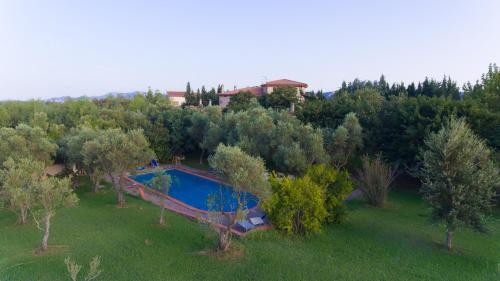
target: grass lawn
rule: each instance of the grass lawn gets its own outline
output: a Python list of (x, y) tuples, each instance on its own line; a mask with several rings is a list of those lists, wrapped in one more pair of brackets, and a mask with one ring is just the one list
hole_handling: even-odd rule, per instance
[(69, 280), (63, 259), (69, 256), (86, 265), (82, 271), (86, 271), (90, 259), (97, 254), (101, 256), (103, 273), (97, 280), (345, 280), (500, 280), (500, 212), (496, 212), (490, 225), (491, 233), (483, 235), (466, 230), (456, 233), (455, 252), (449, 254), (441, 245), (444, 238), (444, 229), (426, 223), (427, 212), (417, 194), (409, 191), (392, 191), (388, 208), (380, 209), (372, 208), (359, 201), (350, 204), (350, 218), (344, 225), (327, 227), (321, 234), (302, 239), (286, 237), (275, 231), (255, 233), (246, 238), (234, 240), (244, 251), (244, 256), (236, 260), (224, 260), (199, 254), (215, 244), (215, 237), (210, 230), (187, 219), (171, 213), (167, 214), (168, 227), (161, 228), (155, 222), (159, 212), (158, 207), (128, 196), (127, 208), (121, 209), (116, 208), (114, 194), (108, 189), (96, 194), (91, 194), (88, 185), (77, 191), (81, 201), (77, 207), (59, 211), (54, 220), (49, 244), (54, 246), (47, 255), (33, 256), (33, 250), (40, 242), (42, 233), (33, 225), (21, 226), (15, 224), (16, 218), (12, 212), (0, 211), (0, 280)]

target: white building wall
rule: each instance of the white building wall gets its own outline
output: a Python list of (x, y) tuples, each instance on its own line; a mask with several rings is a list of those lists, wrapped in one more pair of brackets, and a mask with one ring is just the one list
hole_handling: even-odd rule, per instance
[(219, 106), (223, 108), (225, 108), (228, 104), (230, 100), (230, 96), (219, 96)]
[(185, 98), (183, 97), (169, 97), (169, 99), (172, 104), (172, 105), (176, 106), (180, 106), (185, 103)]

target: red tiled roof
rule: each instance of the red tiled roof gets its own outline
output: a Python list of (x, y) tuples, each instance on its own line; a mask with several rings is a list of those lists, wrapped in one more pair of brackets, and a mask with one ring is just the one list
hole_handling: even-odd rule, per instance
[(183, 97), (185, 96), (185, 92), (183, 91), (167, 91), (167, 96), (172, 97)]
[(282, 79), (278, 80), (270, 81), (264, 84), (261, 85), (270, 87), (269, 86), (273, 87), (286, 86), (301, 87), (306, 88), (309, 86), (305, 83), (304, 83), (287, 79)]
[(256, 96), (260, 96), (263, 94), (263, 90), (262, 87), (258, 86), (253, 86), (255, 87), (247, 87), (224, 92), (217, 94), (220, 96), (231, 96), (236, 94), (240, 92), (250, 92), (254, 95)]

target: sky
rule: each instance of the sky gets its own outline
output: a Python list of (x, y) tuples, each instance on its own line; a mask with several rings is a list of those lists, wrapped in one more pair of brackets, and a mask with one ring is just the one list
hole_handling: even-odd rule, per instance
[(401, 1), (392, 0), (316, 1), (240, 0), (182, 1), (44, 0), (0, 0), (0, 99), (34, 99), (64, 96), (101, 95), (110, 92), (126, 92), (151, 89), (168, 90), (183, 90), (188, 80), (195, 89), (204, 85), (211, 87), (221, 83), (228, 89), (257, 85), (265, 81), (286, 78), (308, 83), (311, 90), (336, 90), (343, 80), (377, 80), (383, 73), (389, 82), (409, 82), (423, 80), (426, 76), (439, 79), (448, 74), (461, 85), (467, 81), (476, 81), (491, 63), (500, 63), (500, 0), (439, 0)]

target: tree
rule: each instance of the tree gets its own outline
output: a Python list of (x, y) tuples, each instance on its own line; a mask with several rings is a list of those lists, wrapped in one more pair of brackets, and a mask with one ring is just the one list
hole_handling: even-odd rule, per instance
[(328, 150), (332, 161), (334, 165), (337, 169), (341, 169), (346, 166), (358, 150), (362, 147), (363, 143), (362, 127), (360, 125), (355, 113), (351, 113), (346, 114), (342, 125), (338, 127), (334, 132), (327, 135)]
[(301, 149), (299, 143), (294, 142), (289, 145), (279, 145), (273, 157), (273, 161), (277, 169), (282, 172), (292, 174), (299, 175), (303, 174), (306, 169), (308, 165), (307, 157), (304, 151)]
[(197, 144), (201, 151), (200, 156), (200, 165), (203, 161), (203, 158), (206, 152), (212, 152), (217, 146), (223, 137), (222, 131), (220, 125), (219, 125), (222, 121), (222, 112), (219, 106), (209, 106), (200, 111), (195, 112), (191, 117), (191, 126), (188, 131), (190, 135), (193, 140)]
[(309, 178), (324, 190), (325, 196), (325, 207), (328, 211), (328, 215), (326, 221), (330, 223), (340, 223), (344, 221), (347, 213), (346, 211), (347, 207), (343, 201), (348, 197), (352, 190), (352, 182), (349, 173), (346, 171), (338, 171), (333, 167), (322, 164), (317, 165), (312, 165), (307, 169), (306, 174)]
[(281, 109), (289, 109), (292, 104), (297, 104), (299, 100), (299, 94), (296, 87), (287, 86), (285, 87), (275, 87), (271, 93), (262, 96), (264, 100), (264, 104), (268, 107), (276, 108)]
[(250, 155), (268, 160), (272, 159), (272, 156), (270, 152), (270, 144), (273, 138), (273, 133), (275, 126), (273, 120), (268, 111), (261, 107), (253, 108), (247, 111), (238, 112), (235, 117), (237, 120), (236, 129), (238, 136), (237, 146)]
[(491, 151), (484, 142), (472, 132), (464, 120), (451, 117), (446, 125), (436, 133), (431, 133), (425, 140), (425, 145), (421, 152), (420, 157), (422, 164), (420, 174), (423, 185), (421, 191), (425, 200), (431, 208), (431, 220), (435, 222), (444, 221), (446, 228), (446, 245), (448, 250), (452, 250), (452, 240), (454, 231), (462, 224), (472, 228), (477, 231), (485, 231), (485, 223), (486, 213), (491, 206), (495, 187), (499, 186), (500, 182), (499, 171), (491, 159)]
[(230, 97), (230, 100), (226, 108), (229, 110), (234, 110), (232, 111), (236, 112), (244, 110), (247, 110), (251, 108), (259, 106), (259, 105), (256, 98), (255, 97), (251, 92), (247, 91), (241, 91)]
[(149, 162), (154, 156), (153, 152), (150, 150), (148, 142), (144, 135), (142, 130), (132, 130), (126, 133), (118, 129), (109, 129), (100, 132), (97, 138), (91, 141), (86, 142), (83, 148), (86, 156), (91, 155), (92, 157), (86, 158), (86, 163), (93, 166), (98, 172), (108, 175), (112, 183), (114, 189), (117, 195), (117, 200), (118, 206), (123, 207), (125, 202), (124, 193), (124, 182), (127, 171), (133, 170), (137, 167)]
[(83, 147), (86, 142), (95, 139), (97, 136), (97, 132), (93, 129), (84, 127), (79, 129), (74, 128), (70, 130), (69, 134), (62, 140), (63, 144), (61, 148), (65, 157), (65, 161), (68, 166), (74, 166), (77, 171), (85, 172), (88, 168), (84, 162), (85, 155), (83, 153)]
[(380, 207), (384, 205), (386, 201), (390, 186), (395, 178), (395, 171), (382, 160), (381, 154), (377, 154), (377, 156), (373, 159), (366, 155), (362, 158), (362, 168), (356, 171), (356, 180), (360, 189), (362, 190), (369, 203), (374, 206)]
[(185, 104), (191, 106), (198, 106), (200, 97), (195, 93), (193, 92), (191, 87), (190, 82), (187, 82), (185, 96)]
[(11, 158), (3, 163), (4, 169), (0, 171), (0, 177), (1, 185), (0, 192), (1, 198), (5, 200), (8, 207), (18, 212), (19, 219), (18, 220), (20, 224), (27, 224), (27, 218), (29, 209), (33, 206), (35, 200), (34, 193), (36, 186), (40, 180), (45, 175), (44, 170), (45, 166), (42, 162), (34, 160), (30, 158), (21, 158), (16, 161)]
[(319, 232), (328, 215), (327, 209), (325, 206), (325, 191), (318, 185), (307, 175), (301, 178), (296, 178), (286, 177), (279, 179), (274, 173), (270, 176), (269, 180), (273, 193), (270, 199), (264, 203), (264, 208), (267, 213), (269, 218), (278, 229), (281, 229), (290, 234), (306, 234)]
[(209, 159), (209, 164), (225, 182), (232, 186), (233, 190), (233, 197), (236, 198), (237, 204), (234, 208), (232, 213), (225, 212), (222, 210), (217, 211), (218, 215), (226, 218), (224, 227), (218, 229), (219, 238), (218, 245), (218, 250), (225, 251), (229, 248), (231, 240), (231, 228), (235, 223), (236, 220), (242, 216), (242, 208), (246, 205), (244, 193), (249, 192), (257, 196), (262, 200), (266, 199), (269, 193), (269, 185), (265, 177), (266, 170), (262, 159), (253, 157), (246, 154), (239, 147), (227, 146), (221, 143), (217, 148), (215, 153)]
[[(78, 201), (77, 195), (73, 193), (71, 186), (71, 181), (69, 177), (62, 178), (50, 177), (43, 177), (37, 184), (35, 192), (35, 203), (33, 207), (33, 212), (38, 228), (44, 231), (40, 251), (44, 251), (48, 249), (48, 241), (50, 233), (51, 219), (56, 215), (56, 210), (62, 207), (73, 207)], [(40, 227), (40, 220), (43, 220), (43, 227)]]
[(0, 163), (4, 163), (7, 158), (11, 157), (15, 159), (25, 157), (30, 157), (43, 162), (47, 164), (51, 163), (52, 159), (57, 149), (57, 145), (48, 138), (45, 131), (38, 127), (31, 127), (24, 124), (20, 124), (15, 129), (11, 128), (0, 128)]
[[(147, 185), (154, 189), (159, 191), (167, 195), (169, 191), (171, 183), (171, 178), (162, 168), (158, 167), (157, 167), (154, 172), (154, 176), (151, 180)], [(164, 225), (165, 221), (164, 220), (164, 215), (166, 200), (164, 197), (161, 197), (160, 208), (160, 212), (159, 223), (160, 225)]]

